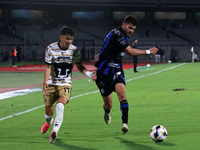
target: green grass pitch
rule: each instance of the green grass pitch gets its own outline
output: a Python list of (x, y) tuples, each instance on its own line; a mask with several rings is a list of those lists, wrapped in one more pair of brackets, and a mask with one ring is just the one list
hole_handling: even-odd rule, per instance
[[(146, 68), (138, 69), (139, 74), (133, 74), (131, 69), (125, 71), (125, 77), (127, 82), (126, 89), (126, 93), (129, 106), (129, 131), (125, 136), (121, 132), (121, 118), (117, 96), (113, 92), (113, 107), (111, 113), (112, 117), (112, 121), (110, 125), (105, 124), (103, 117), (104, 113), (102, 107), (103, 101), (94, 82), (88, 80), (88, 78), (73, 80), (72, 85), (72, 93), (70, 102), (65, 107), (64, 118), (63, 123), (59, 131), (57, 139), (54, 144), (48, 143), (48, 138), (52, 127), (44, 134), (40, 134), (40, 129), (44, 122), (44, 106), (32, 111), (18, 115), (13, 115), (43, 105), (42, 92), (36, 92), (21, 96), (0, 100), (0, 119), (12, 115), (13, 117), (0, 121), (1, 132), (0, 141), (0, 149), (3, 150), (89, 150), (200, 150), (200, 145), (199, 141), (200, 137), (200, 118), (199, 120), (200, 112), (199, 110), (200, 106), (200, 74), (199, 63), (175, 63), (173, 64), (166, 64), (152, 65), (149, 70)], [(13, 87), (12, 75), (15, 74), (18, 80), (18, 85), (35, 84), (43, 82), (43, 73), (0, 73), (0, 87)], [(160, 143), (156, 143), (152, 141), (149, 134), (152, 127), (157, 124), (161, 124), (168, 130), (168, 136), (166, 140)], [(27, 74), (33, 81), (33, 83), (22, 83), (23, 79), (26, 80)], [(81, 74), (74, 73), (76, 77)]]

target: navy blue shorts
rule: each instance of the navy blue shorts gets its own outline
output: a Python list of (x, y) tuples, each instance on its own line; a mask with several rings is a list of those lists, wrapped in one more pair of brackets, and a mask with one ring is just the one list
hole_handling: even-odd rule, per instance
[(126, 85), (125, 78), (124, 79), (124, 74), (123, 70), (122, 72), (117, 72), (114, 74), (110, 75), (106, 75), (99, 71), (97, 71), (97, 79), (95, 80), (96, 84), (99, 89), (102, 96), (108, 96), (114, 91), (115, 93), (115, 85), (118, 83), (124, 83), (122, 84)]

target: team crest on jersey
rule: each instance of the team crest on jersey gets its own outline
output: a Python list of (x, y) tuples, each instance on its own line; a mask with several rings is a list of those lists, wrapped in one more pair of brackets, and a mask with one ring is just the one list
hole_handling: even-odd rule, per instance
[(114, 34), (118, 34), (119, 36), (120, 32), (120, 31), (116, 29), (114, 32)]

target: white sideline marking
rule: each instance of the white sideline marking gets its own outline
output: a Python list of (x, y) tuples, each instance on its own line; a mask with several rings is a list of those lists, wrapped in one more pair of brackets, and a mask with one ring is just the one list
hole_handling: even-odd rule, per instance
[(0, 95), (0, 100), (6, 99), (7, 98), (14, 97), (22, 95), (24, 95), (34, 92), (38, 91), (42, 91), (42, 89), (40, 88), (35, 88), (31, 89), (25, 89), (13, 91), (2, 93)]
[[(45, 106), (46, 105), (40, 105), (42, 106), (38, 106), (33, 108), (19, 113), (12, 115), (2, 118), (0, 118), (0, 121), (10, 118), (16, 116), (29, 112), (37, 109)], [(71, 99), (79, 97), (90, 94), (98, 92), (100, 90), (96, 90), (98, 91), (95, 91), (83, 94), (75, 96), (70, 98)]]
[(22, 112), (12, 115), (2, 118), (0, 118), (0, 121), (10, 118), (16, 116), (29, 112), (35, 110), (39, 108), (44, 107), (44, 105), (40, 105), (42, 106), (38, 106), (36, 107)]
[[(127, 82), (137, 79), (153, 75), (160, 73), (164, 71), (165, 71), (178, 67), (183, 65), (187, 63), (182, 63), (184, 64), (181, 64), (168, 68), (158, 71), (157, 72), (146, 75), (145, 75), (138, 77), (130, 79), (125, 82)], [(10, 118), (16, 116), (29, 112), (35, 110), (39, 108), (44, 107), (44, 105), (40, 105), (42, 106), (38, 106), (36, 107), (22, 112), (12, 115), (2, 118), (0, 118), (0, 121)], [(71, 99), (72, 99), (86, 95), (92, 94), (93, 93), (97, 93), (99, 90), (91, 92), (90, 92), (75, 96), (70, 98)]]
[(153, 73), (149, 73), (151, 74), (141, 76), (127, 80), (125, 81), (127, 82), (137, 79), (149, 76), (157, 74), (162, 72), (165, 71), (176, 68), (177, 67), (181, 66), (187, 63), (183, 63), (172, 67), (161, 70)]

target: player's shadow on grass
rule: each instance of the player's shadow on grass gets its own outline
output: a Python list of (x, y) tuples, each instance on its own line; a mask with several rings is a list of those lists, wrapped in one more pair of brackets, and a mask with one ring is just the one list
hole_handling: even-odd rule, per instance
[(175, 144), (164, 141), (165, 142), (155, 142), (156, 145), (167, 146), (175, 146)]
[(58, 139), (56, 139), (55, 143), (53, 145), (57, 146), (64, 149), (65, 150), (97, 150), (95, 149), (89, 148), (85, 148), (72, 145), (69, 145), (62, 142), (62, 140)]
[(153, 148), (148, 146), (135, 143), (131, 141), (129, 141), (125, 139), (117, 137), (114, 138), (120, 140), (121, 143), (123, 143), (128, 147), (130, 147), (127, 149), (136, 150), (155, 150)]
[[(117, 139), (121, 141), (121, 143), (127, 144), (126, 145), (128, 148), (129, 146), (131, 150), (154, 150), (154, 148), (148, 146), (135, 143), (134, 142), (123, 139), (124, 138), (115, 137), (115, 139)], [(155, 141), (155, 144), (163, 146), (175, 146), (175, 144), (163, 142), (156, 143)]]

